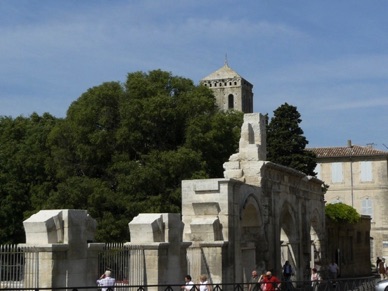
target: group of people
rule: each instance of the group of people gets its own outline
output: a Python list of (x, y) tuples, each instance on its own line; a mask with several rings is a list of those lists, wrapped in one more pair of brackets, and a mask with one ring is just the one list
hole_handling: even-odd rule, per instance
[[(251, 279), (250, 279), (248, 291), (271, 291), (280, 290), (281, 285), (281, 281), (269, 271), (264, 272), (260, 276), (256, 270), (253, 270)], [(184, 279), (186, 283), (180, 287), (182, 291), (191, 291), (194, 286), (199, 287), (199, 291), (212, 291), (212, 286), (208, 279), (207, 275), (203, 274), (199, 277), (198, 284), (194, 283), (190, 275), (186, 275)], [(111, 271), (107, 270), (97, 281), (98, 286), (102, 287), (102, 291), (111, 291), (115, 283), (115, 279), (111, 277)], [(283, 290), (292, 290), (291, 278), (294, 273), (290, 264), (287, 260), (283, 266), (283, 280), (285, 285)], [(319, 283), (321, 279), (316, 268), (311, 268), (311, 279), (313, 290), (317, 291)], [(334, 280), (337, 278), (339, 271), (338, 265), (333, 261), (328, 265), (329, 279)], [(376, 263), (377, 269), (381, 275), (382, 279), (387, 278), (387, 269), (384, 258), (380, 259)]]
[(281, 285), (281, 281), (275, 276), (271, 274), (273, 273), (270, 271), (265, 272), (259, 276), (256, 270), (253, 270), (251, 279), (250, 279), (248, 291), (257, 291), (261, 290), (266, 291), (270, 291), (279, 290)]
[(381, 280), (383, 280), (388, 278), (388, 270), (387, 266), (385, 262), (385, 258), (381, 258), (377, 257), (376, 266), (378, 274), (379, 273)]
[[(199, 286), (199, 290), (202, 291), (212, 291), (212, 286), (209, 281), (208, 283), (208, 279), (207, 275), (204, 274), (200, 275), (198, 284), (196, 284), (196, 286)], [(186, 275), (184, 279), (185, 281), (185, 285), (183, 285), (182, 284), (181, 289), (185, 291), (190, 291), (194, 286), (195, 285), (193, 281), (190, 275)]]
[[(115, 284), (115, 279), (111, 277), (111, 271), (107, 269), (100, 277), (97, 281), (97, 285), (100, 287), (102, 291), (113, 291), (113, 287)], [(200, 276), (198, 285), (199, 287), (199, 291), (212, 291), (212, 286), (208, 281), (208, 277), (204, 274)], [(185, 285), (181, 286), (181, 289), (185, 291), (189, 291), (194, 287), (194, 283), (190, 275), (186, 275), (184, 279), (185, 281)]]
[[(250, 279), (248, 291), (260, 291), (258, 290), (269, 291), (280, 290), (281, 285), (281, 281), (269, 271), (266, 272), (259, 276), (256, 270), (253, 270), (251, 279)], [(291, 278), (294, 274), (292, 267), (288, 261), (286, 261), (282, 269), (283, 281), (284, 287), (283, 285), (282, 290), (292, 290), (293, 288)], [(321, 278), (316, 268), (312, 268), (310, 277), (311, 281), (311, 285), (314, 291), (317, 291)], [(333, 271), (332, 276), (336, 278), (339, 270), (338, 266), (333, 262), (329, 266)], [(333, 274), (335, 269), (335, 275)]]

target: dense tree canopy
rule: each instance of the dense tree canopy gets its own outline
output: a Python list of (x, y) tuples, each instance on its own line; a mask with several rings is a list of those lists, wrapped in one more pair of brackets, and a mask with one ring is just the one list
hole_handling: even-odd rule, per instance
[(19, 242), (24, 241), (24, 231), (22, 227), (22, 220), (32, 213), (33, 207), (39, 207), (40, 203), (46, 198), (49, 191), (55, 187), (55, 178), (52, 171), (48, 166), (49, 155), (50, 151), (47, 145), (47, 136), (56, 123), (56, 119), (48, 114), (45, 114), (41, 117), (36, 114), (32, 114), (29, 118), (19, 117), (15, 119), (8, 117), (0, 117), (0, 195), (1, 199), (0, 214), (0, 243), (6, 243)]
[(181, 205), (181, 180), (186, 179), (223, 177), (222, 164), (237, 150), (243, 113), (232, 111), (222, 112), (217, 109), (212, 92), (207, 87), (194, 85), (192, 81), (157, 69), (148, 73), (138, 72), (128, 74), (125, 84), (108, 82), (89, 89), (70, 105), (65, 119), (58, 119), (46, 114), (42, 116), (34, 114), (27, 118), (19, 117), (15, 119), (4, 117), (0, 118), (0, 159), (5, 162), (0, 163), (0, 194), (3, 199), (0, 209), (0, 243), (11, 242), (23, 242), (24, 236), (22, 221), (33, 213), (43, 209), (61, 208), (86, 209), (98, 222), (97, 241), (125, 241), (129, 240), (128, 221), (141, 212), (179, 212)]
[(361, 217), (359, 213), (351, 206), (341, 203), (333, 203), (335, 204), (330, 204), (326, 205), (325, 209), (325, 213), (328, 218), (335, 222), (342, 223), (355, 223), (359, 221)]
[(314, 170), (316, 166), (316, 157), (313, 152), (305, 150), (305, 148), (308, 142), (304, 135), (302, 130), (299, 125), (302, 120), (299, 118), (301, 117), (296, 107), (285, 103), (279, 107), (274, 111), (274, 115), (271, 119), (267, 127), (267, 159), (275, 163), (290, 167), (303, 172), (308, 175), (315, 175)]

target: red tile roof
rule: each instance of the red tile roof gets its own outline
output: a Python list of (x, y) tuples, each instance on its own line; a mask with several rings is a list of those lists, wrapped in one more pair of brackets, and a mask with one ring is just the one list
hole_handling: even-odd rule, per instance
[(354, 145), (350, 147), (346, 146), (347, 147), (334, 147), (312, 148), (307, 148), (306, 150), (312, 151), (316, 154), (318, 158), (340, 157), (359, 156), (359, 157), (366, 156), (387, 156), (388, 158), (388, 151), (384, 151), (375, 149), (373, 147), (367, 146), (358, 146)]

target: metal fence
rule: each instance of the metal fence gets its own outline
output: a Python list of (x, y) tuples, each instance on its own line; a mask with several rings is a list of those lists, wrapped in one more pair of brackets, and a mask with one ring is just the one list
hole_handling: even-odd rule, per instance
[[(39, 252), (33, 247), (20, 247), (15, 244), (10, 244), (6, 245), (0, 245), (0, 289), (19, 288), (39, 288)], [(125, 247), (124, 243), (106, 243), (102, 251), (98, 256), (98, 262), (99, 272), (96, 276), (103, 273), (107, 270), (111, 270), (115, 277), (118, 284), (127, 285), (128, 283), (129, 265), (129, 259), (130, 253), (129, 249)]]
[(99, 255), (98, 258), (99, 274), (103, 274), (106, 270), (110, 270), (114, 276), (118, 284), (128, 284), (129, 264), (129, 259), (130, 253), (129, 249), (125, 247), (124, 243), (106, 243), (103, 250)]
[(39, 256), (39, 252), (34, 248), (21, 248), (16, 245), (11, 244), (9, 245), (0, 245), (0, 288), (4, 289), (15, 288), (22, 288), (26, 286), (31, 287), (39, 287), (38, 277), (39, 265), (38, 266)]
[[(365, 278), (350, 278), (338, 280), (335, 283), (330, 281), (321, 281), (318, 287), (317, 291), (373, 291), (376, 280), (374, 277), (367, 277)], [(164, 291), (177, 291), (181, 290), (181, 285), (129, 285), (115, 286), (107, 290), (110, 291), (149, 291), (153, 290)], [(232, 283), (230, 284), (212, 284), (212, 291), (247, 291), (249, 288), (249, 284), (245, 283)], [(286, 282), (282, 282), (281, 287), (277, 290), (286, 291), (312, 291), (313, 289), (310, 282), (306, 281), (299, 281), (287, 286)], [(52, 290), (74, 291), (89, 290), (96, 290), (96, 286), (92, 286), (88, 287), (55, 288), (37, 288), (33, 289), (19, 288), (7, 288), (7, 290), (31, 290), (35, 291)], [(200, 286), (195, 284), (190, 291), (200, 291)], [(257, 284), (257, 289), (256, 290), (260, 291), (264, 289), (262, 285)]]
[[(82, 290), (96, 290), (96, 286), (69, 288), (39, 288), (39, 253), (34, 247), (25, 247), (21, 248), (16, 245), (0, 245), (0, 289), (13, 290), (69, 290), (73, 291)], [(181, 291), (180, 285), (149, 285), (145, 286), (141, 285), (129, 285), (128, 275), (130, 270), (129, 258), (131, 253), (129, 249), (123, 243), (112, 243), (106, 245), (98, 257), (100, 275), (107, 269), (111, 270), (116, 280), (115, 291), (122, 291), (126, 290), (135, 291), (145, 291), (149, 290), (168, 291)], [(334, 291), (344, 290), (363, 291), (372, 291), (377, 281), (376, 277), (371, 276), (360, 278), (341, 278), (334, 281), (322, 280), (318, 287), (318, 291), (325, 291), (329, 290)], [(248, 291), (248, 283), (234, 283), (232, 284), (212, 284), (212, 291)], [(292, 281), (292, 283), (282, 282), (281, 289), (289, 291), (296, 290), (304, 291), (312, 290), (311, 281)], [(258, 283), (255, 289), (260, 291), (262, 286)], [(199, 291), (199, 286), (195, 285), (192, 291)], [(142, 264), (135, 264), (131, 268), (138, 268)], [(134, 254), (141, 251), (132, 247)], [(134, 284), (138, 280), (129, 280)]]

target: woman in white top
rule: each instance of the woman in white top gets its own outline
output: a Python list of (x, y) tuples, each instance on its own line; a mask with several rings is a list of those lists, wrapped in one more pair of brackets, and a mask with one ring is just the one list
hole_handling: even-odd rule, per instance
[(320, 281), (320, 277), (318, 273), (316, 268), (313, 268), (311, 271), (311, 279), (313, 290), (313, 291), (317, 291), (318, 289), (318, 288)]
[(207, 276), (203, 274), (200, 276), (200, 280), (199, 285), (200, 285), (199, 290), (202, 291), (212, 291), (212, 287), (207, 280)]

